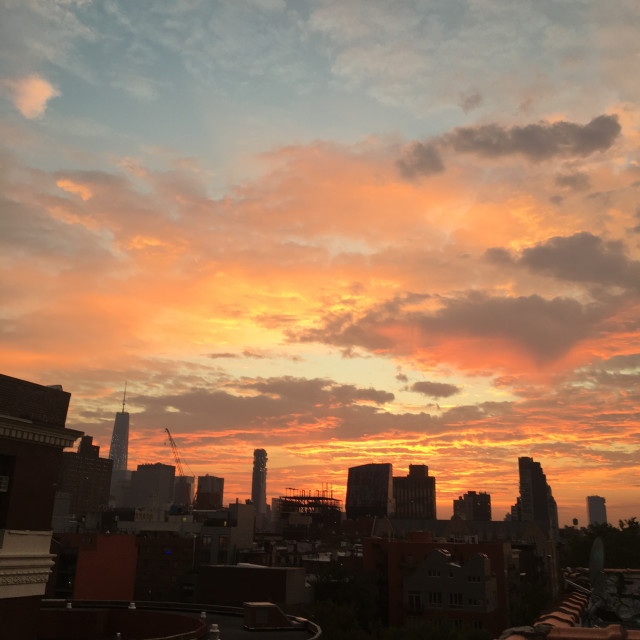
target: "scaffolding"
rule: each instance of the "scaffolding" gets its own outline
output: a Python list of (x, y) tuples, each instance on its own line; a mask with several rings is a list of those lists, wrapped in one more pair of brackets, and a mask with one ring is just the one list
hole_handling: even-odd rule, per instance
[(341, 503), (333, 494), (333, 488), (327, 483), (322, 483), (322, 489), (308, 490), (300, 490), (290, 487), (286, 488), (286, 495), (279, 498), (279, 506), (281, 514), (299, 513), (311, 515), (321, 520), (328, 518), (333, 521), (337, 515), (339, 521), (341, 509)]

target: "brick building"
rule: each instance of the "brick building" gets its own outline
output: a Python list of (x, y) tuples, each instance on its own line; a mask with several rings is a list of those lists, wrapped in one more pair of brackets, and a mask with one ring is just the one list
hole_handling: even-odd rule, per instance
[(64, 452), (58, 480), (58, 491), (68, 493), (70, 497), (70, 507), (71, 513), (77, 516), (91, 512), (99, 512), (108, 508), (113, 460), (99, 457), (99, 447), (93, 444), (93, 438), (89, 436), (82, 436), (77, 452)]
[(50, 551), (52, 515), (56, 485), (63, 449), (71, 446), (82, 433), (65, 427), (70, 395), (59, 387), (47, 387), (0, 374), (0, 615), (3, 637), (29, 640), (36, 637), (38, 614), (53, 561)]

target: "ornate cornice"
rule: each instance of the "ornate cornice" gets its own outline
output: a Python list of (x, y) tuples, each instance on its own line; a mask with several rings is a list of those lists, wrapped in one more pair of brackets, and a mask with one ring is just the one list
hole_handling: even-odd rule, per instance
[(83, 435), (83, 432), (71, 429), (54, 429), (42, 426), (34, 425), (31, 421), (0, 415), (0, 438), (7, 438), (15, 440), (29, 441), (38, 444), (61, 448), (71, 447), (77, 439)]

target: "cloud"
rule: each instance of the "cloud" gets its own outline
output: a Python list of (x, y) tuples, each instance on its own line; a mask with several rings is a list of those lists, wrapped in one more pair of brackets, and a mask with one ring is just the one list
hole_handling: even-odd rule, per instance
[(535, 160), (542, 160), (557, 156), (576, 156), (583, 157), (595, 152), (608, 150), (622, 131), (616, 115), (602, 115), (595, 118), (585, 125), (581, 125), (564, 121), (534, 124), (506, 128), (498, 124), (485, 125), (474, 127), (459, 127), (444, 136), (444, 141), (459, 153), (473, 153), (486, 157), (498, 157), (515, 154), (521, 154)]
[(618, 241), (605, 241), (589, 232), (580, 232), (568, 237), (554, 237), (533, 247), (524, 249), (516, 263), (533, 271), (550, 275), (557, 278), (574, 282), (583, 282), (622, 287), (636, 291), (640, 288), (640, 261), (632, 260), (626, 256), (623, 244)]
[[(395, 164), (401, 175), (408, 179), (440, 173), (446, 168), (441, 153), (448, 150), (460, 154), (475, 154), (489, 159), (519, 154), (537, 162), (555, 157), (585, 157), (597, 151), (605, 151), (611, 147), (621, 132), (618, 115), (600, 115), (584, 125), (564, 121), (536, 123), (508, 128), (498, 123), (469, 127), (458, 127), (440, 136), (424, 141), (415, 141), (405, 146)], [(577, 190), (588, 188), (589, 180), (585, 173), (576, 172), (570, 175), (557, 177), (557, 184)]]
[(427, 176), (442, 172), (444, 168), (440, 154), (437, 148), (434, 144), (426, 144), (419, 142), (413, 142), (405, 147), (402, 153), (402, 157), (397, 161), (397, 166), (401, 174), (405, 177), (410, 179), (419, 176)]
[(455, 385), (451, 384), (428, 381), (418, 381), (410, 386), (410, 390), (435, 398), (447, 398), (460, 392), (460, 388)]
[(394, 394), (370, 388), (366, 389), (359, 388), (353, 385), (340, 385), (326, 379), (303, 379), (287, 376), (264, 380), (251, 380), (243, 384), (242, 388), (249, 389), (299, 403), (323, 403), (332, 404), (336, 402), (343, 404), (351, 404), (358, 401), (369, 401), (381, 405), (394, 400)]
[(465, 94), (460, 94), (459, 100), (459, 104), (465, 113), (467, 113), (481, 106), (483, 101), (483, 95), (478, 91), (472, 91)]
[[(577, 343), (593, 334), (598, 324), (606, 316), (606, 309), (594, 304), (587, 305), (566, 297), (544, 298), (538, 295), (508, 297), (491, 295), (474, 291), (455, 297), (443, 299), (441, 308), (433, 311), (411, 309), (396, 301), (375, 306), (359, 318), (348, 312), (327, 317), (321, 327), (288, 333), (292, 341), (327, 343), (343, 348), (362, 347), (376, 352), (401, 354), (407, 351), (438, 350), (438, 357), (445, 361), (452, 358), (462, 366), (467, 362), (477, 366), (478, 353), (482, 353), (488, 367), (495, 366), (501, 355), (497, 352), (512, 351), (525, 353), (539, 365), (548, 364), (562, 357)], [(454, 351), (448, 353), (442, 346), (448, 344), (457, 345)]]
[(576, 191), (582, 191), (590, 188), (590, 181), (589, 177), (586, 173), (578, 172), (561, 175), (556, 176), (555, 182), (558, 186)]
[(26, 119), (35, 119), (43, 116), (49, 100), (60, 95), (60, 92), (46, 80), (37, 74), (33, 74), (25, 77), (5, 79), (4, 83), (16, 107)]

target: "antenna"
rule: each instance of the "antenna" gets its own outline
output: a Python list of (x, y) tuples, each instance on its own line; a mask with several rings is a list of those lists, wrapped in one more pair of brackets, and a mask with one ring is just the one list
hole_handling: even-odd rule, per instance
[(125, 381), (124, 394), (123, 393), (122, 412), (124, 413), (125, 411), (126, 395), (127, 381)]

